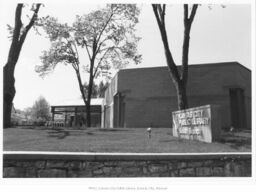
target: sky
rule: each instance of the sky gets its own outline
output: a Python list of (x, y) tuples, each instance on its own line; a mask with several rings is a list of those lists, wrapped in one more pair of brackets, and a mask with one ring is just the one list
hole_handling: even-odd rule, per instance
[[(189, 64), (196, 64), (220, 62), (237, 61), (251, 70), (251, 7), (247, 4), (228, 4), (225, 9), (218, 5), (209, 6), (204, 4), (199, 7), (192, 26), (190, 43), (189, 60)], [(40, 77), (35, 71), (35, 66), (41, 63), (39, 58), (43, 50), (49, 49), (50, 44), (45, 35), (39, 36), (32, 29), (28, 35), (23, 46), (15, 71), (16, 86), (16, 94), (14, 100), (14, 106), (18, 109), (23, 109), (27, 107), (31, 107), (35, 101), (39, 96), (43, 96), (52, 105), (64, 101), (77, 99), (81, 97), (76, 76), (73, 70), (70, 66), (58, 65), (54, 72), (43, 78)], [(142, 67), (149, 67), (166, 66), (164, 51), (159, 30), (150, 4), (139, 4), (141, 11), (136, 33), (141, 39), (138, 45), (138, 50), (142, 57), (142, 62), (138, 65), (128, 65), (127, 68)], [(176, 63), (180, 64), (182, 56), (183, 26), (183, 5), (167, 5), (166, 16), (167, 33), (171, 51)], [(72, 23), (77, 15), (86, 14), (93, 10), (98, 9), (104, 6), (103, 4), (70, 4), (64, 3), (60, 4), (52, 3), (47, 3), (45, 6), (40, 8), (39, 16), (43, 16), (48, 15), (56, 17), (62, 22)], [(2, 4), (0, 7), (1, 28), (0, 41), (1, 42), (0, 49), (1, 53), (0, 62), (3, 67), (6, 62), (11, 41), (7, 38), (8, 34), (6, 24), (14, 25), (14, 15), (16, 4)], [(83, 74), (83, 81), (87, 80), (86, 74)]]

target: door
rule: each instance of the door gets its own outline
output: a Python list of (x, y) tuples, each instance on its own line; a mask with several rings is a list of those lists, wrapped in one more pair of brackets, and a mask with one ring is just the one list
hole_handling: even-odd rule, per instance
[(124, 96), (119, 93), (114, 96), (114, 127), (124, 127), (125, 125), (125, 107)]
[(231, 125), (237, 129), (244, 129), (247, 127), (246, 124), (246, 115), (244, 95), (244, 90), (240, 88), (232, 88), (229, 90), (230, 96), (230, 101), (231, 119)]

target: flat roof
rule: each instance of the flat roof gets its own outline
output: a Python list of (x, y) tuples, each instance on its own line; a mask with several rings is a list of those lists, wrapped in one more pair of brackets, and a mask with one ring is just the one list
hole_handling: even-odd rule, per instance
[[(80, 100), (80, 98), (78, 99), (72, 99), (59, 101), (51, 105), (52, 106), (56, 107), (59, 106), (64, 106), (62, 107), (69, 106), (85, 106), (84, 102), (82, 98)], [(104, 100), (104, 98), (95, 98), (91, 99), (91, 103), (92, 107), (94, 105), (102, 105)]]
[[(202, 67), (220, 67), (230, 65), (237, 65), (244, 69), (249, 70), (247, 71), (251, 72), (251, 70), (243, 65), (236, 61), (232, 61), (230, 62), (226, 62), (210, 63), (193, 64), (189, 64), (188, 66), (193, 68)], [(147, 67), (130, 68), (128, 68), (120, 69), (118, 72), (120, 71), (133, 70), (152, 69), (167, 68), (168, 68), (167, 64), (166, 66)], [(177, 65), (178, 69), (179, 68), (183, 65)]]

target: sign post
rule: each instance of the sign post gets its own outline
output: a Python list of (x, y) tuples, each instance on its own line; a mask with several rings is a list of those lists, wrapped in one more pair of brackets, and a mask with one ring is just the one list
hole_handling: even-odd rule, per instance
[(186, 139), (202, 141), (210, 143), (216, 140), (220, 137), (221, 133), (221, 119), (219, 110), (219, 106), (215, 105), (206, 105), (204, 106), (203, 106), (172, 112), (173, 126), (173, 136)]

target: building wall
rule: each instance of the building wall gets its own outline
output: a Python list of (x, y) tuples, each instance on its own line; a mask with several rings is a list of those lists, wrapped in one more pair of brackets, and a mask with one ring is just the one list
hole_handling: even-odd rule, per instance
[(114, 115), (114, 96), (117, 92), (118, 82), (118, 72), (113, 78), (106, 91), (105, 90), (105, 94), (104, 105), (105, 105), (104, 110), (104, 127), (113, 127)]
[[(125, 108), (125, 127), (146, 127), (150, 126), (155, 127), (171, 127), (171, 112), (177, 110), (177, 99), (175, 87), (170, 77), (167, 67), (157, 67), (155, 68), (141, 68), (120, 70), (118, 73), (118, 77), (117, 92), (120, 93), (124, 96)], [(190, 65), (188, 81), (187, 92), (189, 107), (199, 106), (209, 104), (217, 104), (221, 106), (222, 122), (222, 127), (229, 127), (231, 123), (230, 101), (229, 88), (240, 88), (244, 89), (246, 109), (247, 124), (249, 129), (251, 122), (251, 102), (251, 74), (249, 70), (237, 63), (233, 62), (234, 63), (223, 63), (199, 65)]]

